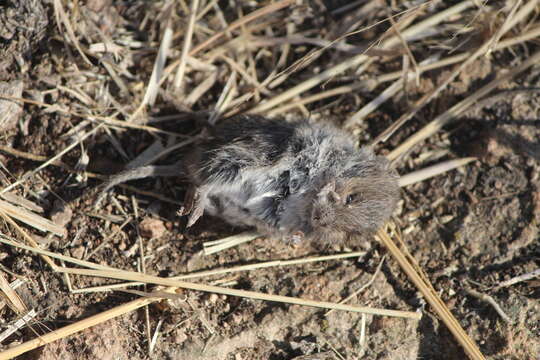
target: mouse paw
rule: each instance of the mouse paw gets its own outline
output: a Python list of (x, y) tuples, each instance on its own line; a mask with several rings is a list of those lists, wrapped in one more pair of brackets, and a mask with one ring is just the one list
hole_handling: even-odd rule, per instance
[(188, 191), (184, 200), (184, 206), (181, 207), (177, 213), (181, 216), (189, 215), (188, 221), (186, 227), (188, 228), (195, 224), (199, 218), (203, 215), (205, 206), (205, 202), (206, 198), (198, 187), (193, 186), (188, 189)]
[(296, 245), (303, 241), (305, 238), (305, 234), (301, 231), (296, 231), (290, 235), (284, 236), (284, 241), (291, 244)]

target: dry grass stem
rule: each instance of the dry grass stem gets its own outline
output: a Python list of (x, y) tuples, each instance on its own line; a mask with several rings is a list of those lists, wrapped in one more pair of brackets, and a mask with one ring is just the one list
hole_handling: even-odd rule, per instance
[(156, 58), (151, 77), (147, 86), (147, 89), (142, 102), (139, 107), (131, 117), (130, 121), (134, 120), (146, 105), (153, 106), (158, 94), (160, 81), (163, 76), (163, 71), (171, 45), (173, 33), (171, 25), (170, 15), (167, 19), (163, 36)]
[(236, 91), (236, 72), (232, 72), (227, 81), (218, 99), (214, 110), (209, 117), (208, 123), (213, 126), (227, 108), (234, 95)]
[(62, 328), (55, 330), (31, 340), (10, 348), (4, 351), (0, 352), (0, 360), (4, 360), (11, 359), (17, 356), (52, 342), (66, 337), (88, 328), (135, 310), (156, 301), (160, 301), (162, 298), (149, 298), (143, 297), (100, 313)]
[(407, 252), (405, 252), (398, 247), (386, 231), (380, 230), (377, 236), (410, 279), (419, 290), (430, 305), (464, 349), (470, 358), (474, 360), (486, 360), (475, 343), (466, 333), (445, 304), (440, 298), (425, 275), (417, 271), (419, 267), (413, 257)]
[[(6, 193), (0, 194), (0, 197), (9, 202), (15, 205), (17, 205), (26, 208), (26, 209), (34, 212), (43, 213), (44, 211), (43, 207), (40, 206), (31, 201), (13, 193)], [(0, 150), (2, 150), (1, 147)]]
[(427, 179), (436, 176), (454, 169), (467, 164), (477, 159), (473, 157), (464, 158), (446, 161), (420, 170), (418, 170), (400, 177), (399, 181), (399, 185), (403, 187), (426, 180)]
[(241, 26), (258, 18), (277, 11), (289, 6), (295, 2), (295, 0), (282, 0), (274, 3), (271, 3), (247, 15), (246, 15), (232, 23), (225, 29), (217, 33), (202, 43), (198, 45), (190, 51), (189, 55), (192, 56), (204, 49), (214, 42), (219, 39), (226, 34), (231, 32)]
[[(16, 279), (10, 283), (9, 282), (9, 286), (12, 290), (16, 290), (19, 287), (27, 282), (28, 281), (18, 278)], [(0, 310), (6, 306), (7, 304), (7, 299), (0, 298)], [(12, 274), (12, 275), (16, 276), (17, 275)], [(4, 270), (6, 270), (5, 267)]]
[[(485, 54), (491, 42), (487, 40), (482, 46), (475, 51), (458, 66), (457, 66), (455, 70), (440, 83), (435, 90), (422, 96), (414, 105), (410, 111), (403, 115), (391, 126), (380, 135), (376, 139), (386, 139), (415, 115), (426, 105), (439, 95), (465, 68), (467, 66), (475, 61), (479, 57)], [(529, 6), (524, 6), (520, 12), (509, 22), (502, 27), (500, 32), (501, 36), (519, 21), (528, 15), (532, 11), (533, 7)], [(529, 3), (536, 2), (536, 0), (534, 0)]]
[[(344, 61), (337, 65), (326, 70), (270, 99), (269, 99), (249, 111), (253, 113), (260, 113), (268, 110), (279, 104), (284, 103), (294, 97), (320, 84), (325, 82), (339, 74), (347, 70), (358, 66), (370, 58), (364, 54), (360, 54)], [(447, 17), (460, 12), (474, 5), (474, 2), (467, 0), (450, 8), (440, 12), (429, 18), (413, 26), (402, 32), (402, 36), (406, 40), (410, 37), (419, 33), (426, 29), (430, 28), (447, 19)], [(387, 49), (392, 47), (399, 43), (399, 39), (395, 36), (382, 42), (381, 49)]]
[(361, 329), (359, 341), (359, 344), (362, 351), (365, 351), (366, 341), (366, 328), (367, 316), (366, 314), (362, 314), (361, 323)]
[(401, 72), (401, 77), (388, 87), (375, 98), (346, 120), (343, 126), (346, 128), (351, 127), (359, 123), (386, 101), (392, 98), (397, 93), (405, 88), (405, 84), (412, 79), (416, 78), (417, 82), (422, 71), (421, 67), (434, 62), (434, 57), (430, 57), (419, 64), (419, 65), (415, 63), (414, 71), (409, 71)]
[[(27, 247), (30, 249), (34, 249), (39, 250), (39, 247), (35, 240), (30, 236), (22, 229), (18, 225), (11, 217), (0, 210), (0, 216), (15, 229), (17, 233), (18, 233), (25, 239), (27, 243), (32, 246), (28, 246), (10, 241), (3, 238), (5, 236), (0, 233), (0, 242), (16, 244), (22, 246)], [(51, 269), (55, 270), (57, 266), (52, 260), (52, 259), (45, 254), (40, 254), (42, 258), (51, 268)]]
[(9, 100), (18, 101), (46, 108), (51, 111), (57, 111), (70, 116), (78, 117), (102, 124), (105, 124), (109, 126), (125, 129), (133, 129), (147, 131), (151, 133), (170, 135), (182, 138), (187, 138), (187, 135), (164, 130), (150, 126), (132, 123), (125, 121), (115, 119), (111, 117), (98, 116), (94, 115), (83, 114), (71, 111), (58, 107), (58, 105), (52, 105), (24, 98), (19, 98), (2, 95), (0, 93), (0, 98)]
[(134, 286), (140, 286), (145, 284), (141, 282), (124, 282), (122, 283), (113, 284), (107, 285), (95, 286), (91, 287), (75, 289), (70, 289), (70, 292), (76, 294), (84, 293), (105, 292), (110, 292), (114, 290), (125, 289), (123, 288)]
[(25, 314), (28, 310), (25, 304), (16, 292), (12, 286), (7, 280), (4, 276), (4, 274), (0, 272), (0, 288), (1, 294), (8, 306), (19, 315)]
[[(486, 53), (487, 56), (491, 55), (491, 53), (495, 48), (500, 39), (501, 38), (508, 27), (507, 23), (508, 24), (511, 23), (514, 18), (515, 14), (517, 10), (521, 4), (522, 0), (517, 0), (513, 5), (511, 10), (510, 12), (506, 18), (504, 23), (502, 27), (499, 28), (499, 29), (492, 37)], [(529, 2), (532, 3), (536, 2), (536, 0), (533, 0)]]
[(160, 140), (155, 140), (152, 144), (147, 147), (139, 154), (134, 158), (127, 163), (124, 168), (127, 169), (133, 169), (147, 165), (154, 163), (152, 162), (153, 158), (162, 151), (163, 151), (164, 147)]
[(133, 272), (117, 270), (99, 270), (68, 268), (58, 268), (58, 272), (107, 278), (128, 281), (137, 281), (149, 284), (159, 285), (182, 288), (192, 290), (214, 293), (260, 300), (284, 303), (307, 306), (328, 309), (333, 309), (377, 315), (397, 317), (418, 320), (422, 317), (421, 313), (395, 310), (379, 309), (367, 307), (338, 304), (328, 302), (311, 300), (277, 295), (267, 294), (244, 290), (232, 289), (209, 285), (192, 283)]
[(50, 232), (56, 235), (60, 236), (64, 236), (65, 229), (61, 226), (57, 225), (51, 221), (43, 217), (28, 210), (11, 204), (5, 201), (0, 200), (0, 211), (5, 214), (26, 224), (34, 228), (44, 232)]
[(403, 79), (399, 79), (389, 86), (374, 99), (364, 106), (357, 112), (345, 121), (344, 127), (350, 127), (355, 125), (359, 123), (386, 101), (390, 99), (397, 93), (403, 89), (404, 84)]
[(88, 65), (92, 66), (91, 61), (87, 57), (81, 47), (79, 41), (78, 41), (70, 21), (62, 6), (61, 0), (54, 0), (53, 4), (54, 6), (54, 11), (56, 19), (56, 23), (59, 29), (59, 33), (62, 34), (64, 33), (61, 28), (61, 24), (63, 23), (66, 29), (68, 35), (74, 45), (83, 59)]
[[(0, 342), (4, 341), (7, 338), (20, 329), (26, 326), (32, 319), (36, 317), (37, 313), (36, 313), (35, 309), (32, 309), (19, 319), (15, 322), (7, 327), (7, 329), (3, 331), (0, 335)], [(12, 357), (3, 357), (4, 352), (0, 352), (0, 359), (9, 359)]]
[[(301, 105), (304, 105), (331, 97), (354, 92), (360, 89), (366, 89), (373, 88), (383, 83), (391, 81), (397, 80), (402, 84), (401, 78), (403, 78), (403, 70), (377, 76), (371, 79), (354, 82), (350, 84), (323, 91), (301, 99), (292, 103), (287, 103), (268, 111), (267, 114), (271, 116), (282, 114)], [(465, 60), (471, 55), (471, 52), (464, 53), (448, 57), (429, 64), (419, 64), (417, 69), (420, 73), (441, 68), (447, 66), (452, 65)], [(501, 41), (496, 45), (495, 50), (502, 50), (521, 43), (535, 39), (540, 37), (540, 26), (527, 32), (519, 36)], [(375, 109), (377, 105), (381, 102), (379, 98), (385, 96), (381, 93), (377, 99), (373, 100), (374, 104), (370, 103), (360, 110), (361, 114), (357, 115), (361, 118), (366, 116)], [(393, 127), (391, 129), (380, 134), (373, 142), (373, 145), (381, 141), (385, 141), (398, 129)], [(361, 121), (349, 119), (345, 126), (349, 126), (354, 122)], [(407, 72), (409, 77), (414, 75), (414, 73)], [(396, 84), (395, 87), (400, 87)]]
[[(115, 269), (108, 266), (102, 265), (87, 261), (78, 259), (71, 257), (59, 254), (45, 250), (39, 248), (35, 242), (30, 246), (19, 243), (0, 237), (0, 242), (11, 246), (30, 251), (39, 255), (47, 257), (51, 262), (50, 258), (54, 258), (71, 263), (92, 269), (105, 270), (111, 271)], [(54, 272), (59, 267), (53, 263), (52, 262), (51, 268)]]
[[(350, 252), (352, 253), (347, 253), (323, 256), (290, 260), (278, 260), (252, 264), (228, 268), (209, 270), (174, 276), (170, 278), (179, 280), (205, 277), (245, 271), (251, 271), (259, 269), (282, 266), (299, 265), (313, 262), (328, 261), (356, 257), (365, 255), (365, 252)], [(116, 289), (132, 286), (141, 285), (144, 283), (138, 282), (127, 282), (118, 284), (98, 286), (81, 289), (74, 289), (72, 293), (82, 293), (91, 292), (110, 291)]]
[[(161, 194), (150, 191), (142, 190), (130, 185), (122, 184), (117, 186), (131, 192), (154, 198), (168, 203), (181, 206), (182, 203)], [(48, 161), (47, 157), (24, 152), (8, 147), (4, 146), (0, 144), (0, 150), (14, 156), (34, 161), (41, 162)], [(60, 167), (72, 173), (82, 173), (85, 177), (105, 180), (109, 177), (107, 176), (86, 171), (82, 172), (65, 164), (58, 160), (56, 160), (50, 164), (59, 167)], [(158, 158), (165, 155), (166, 153), (188, 144), (194, 141), (194, 139), (179, 143), (166, 149), (159, 154)], [(0, 193), (0, 197), (4, 195)]]
[[(186, 62), (191, 45), (192, 41), (195, 22), (197, 15), (197, 10), (199, 7), (199, 0), (192, 0), (188, 24), (184, 38), (184, 41), (181, 53), (180, 61), (176, 75), (174, 81), (174, 88), (181, 89), (185, 72), (186, 66)], [(183, 91), (180, 91), (181, 94)]]
[(530, 57), (517, 67), (511, 69), (505, 74), (500, 76), (483, 87), (436, 118), (413, 135), (391, 152), (388, 156), (389, 160), (395, 161), (399, 157), (410, 151), (414, 146), (440, 130), (440, 129), (466, 110), (476, 102), (509, 79), (511, 79), (531, 66), (540, 62), (540, 52), (538, 52)]
[(164, 321), (164, 319), (161, 319), (159, 320), (153, 335), (149, 344), (149, 353), (150, 357), (152, 355), (154, 350), (157, 343), (158, 337), (160, 333), (161, 327)]
[(248, 242), (260, 237), (260, 234), (253, 232), (246, 232), (239, 234), (228, 237), (218, 240), (203, 243), (204, 251), (204, 255), (210, 255), (218, 252), (238, 245), (244, 243)]
[(361, 256), (365, 255), (365, 252), (350, 252), (352, 253), (347, 253), (323, 256), (290, 260), (277, 260), (252, 264), (239, 266), (230, 268), (210, 270), (175, 276), (171, 279), (187, 279), (210, 276), (243, 271), (250, 271), (258, 269), (273, 267), (295, 265), (305, 264), (310, 262), (327, 261)]

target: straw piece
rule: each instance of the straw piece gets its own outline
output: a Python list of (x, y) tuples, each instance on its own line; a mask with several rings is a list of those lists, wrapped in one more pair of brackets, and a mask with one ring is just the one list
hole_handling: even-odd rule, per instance
[(288, 260), (278, 260), (256, 263), (255, 264), (243, 265), (231, 268), (219, 269), (203, 271), (171, 277), (173, 279), (187, 279), (229, 273), (244, 271), (249, 271), (264, 268), (303, 264), (313, 262), (334, 260), (361, 256), (365, 255), (365, 252), (350, 252), (352, 253), (347, 253), (323, 256), (298, 259)]
[(39, 249), (30, 247), (0, 238), (0, 242), (13, 246), (25, 249), (35, 253), (48, 255), (52, 257), (74, 263), (91, 268), (92, 269), (84, 269), (57, 267), (54, 270), (61, 273), (101, 277), (129, 281), (134, 281), (171, 287), (176, 287), (199, 291), (216, 293), (233, 296), (243, 297), (260, 300), (271, 301), (322, 308), (349, 311), (377, 315), (400, 317), (419, 320), (422, 315), (417, 312), (412, 312), (396, 310), (379, 309), (367, 307), (346, 305), (275, 295), (235, 289), (231, 289), (210, 285), (191, 283), (167, 278), (163, 278), (140, 273), (109, 268), (102, 265), (80, 260)]
[(19, 315), (24, 313), (28, 311), (26, 306), (19, 296), (14, 290), (14, 289), (4, 276), (4, 274), (0, 272), (0, 289), (3, 293), (3, 296), (11, 309), (12, 309)]
[[(384, 141), (390, 137), (396, 130), (402, 126), (416, 114), (426, 105), (439, 95), (438, 94), (446, 88), (465, 68), (467, 66), (476, 60), (477, 58), (486, 53), (490, 45), (490, 41), (487, 41), (475, 51), (458, 66), (439, 84), (435, 90), (428, 93), (421, 97), (408, 112), (404, 114), (393, 124), (381, 134), (376, 139), (374, 143), (382, 139)], [(506, 22), (502, 28), (500, 34), (501, 36), (519, 21), (527, 16), (533, 9), (537, 0), (532, 0), (517, 13), (515, 17), (512, 18), (512, 21)], [(530, 5), (534, 2), (533, 6)]]
[[(346, 253), (323, 256), (288, 260), (279, 260), (263, 262), (229, 268), (218, 269), (202, 271), (171, 277), (171, 279), (175, 279), (179, 280), (196, 278), (233, 273), (244, 271), (249, 271), (271, 267), (296, 265), (320, 261), (327, 261), (361, 256), (365, 255), (365, 252), (349, 252), (351, 253)], [(81, 293), (103, 291), (112, 291), (110, 290), (145, 284), (141, 282), (126, 282), (115, 284), (91, 287), (80, 289), (73, 289), (71, 293)]]
[[(22, 285), (26, 283), (26, 280), (23, 280), (18, 278), (10, 283), (9, 284), (9, 288), (13, 290), (15, 290)], [(8, 300), (6, 299), (0, 298), (0, 310), (4, 308), (7, 303)], [(26, 312), (26, 307), (25, 310)]]
[(181, 138), (190, 137), (182, 134), (164, 130), (146, 125), (137, 124), (115, 119), (111, 117), (98, 116), (79, 113), (61, 108), (56, 104), (52, 105), (30, 99), (11, 97), (0, 94), (0, 99), (4, 99), (18, 101), (43, 107), (51, 111), (57, 111), (71, 116), (78, 117), (94, 122), (100, 122), (102, 126), (104, 124), (117, 127), (135, 129), (147, 131), (153, 133), (158, 133), (175, 136)]
[(52, 342), (66, 337), (78, 332), (134, 310), (147, 305), (153, 302), (161, 300), (160, 298), (151, 298), (143, 297), (100, 313), (85, 319), (59, 329), (40, 336), (39, 337), (10, 348), (0, 353), (0, 360), (7, 360)]
[(116, 270), (95, 270), (71, 268), (57, 268), (58, 272), (123, 280), (132, 281), (139, 281), (151, 284), (168, 286), (213, 293), (242, 297), (259, 300), (269, 301), (329, 309), (333, 309), (377, 315), (398, 317), (418, 320), (422, 317), (421, 313), (396, 310), (391, 310), (331, 303), (329, 302), (319, 301), (276, 295), (255, 292), (251, 291), (225, 288), (216, 286), (186, 282), (167, 278), (163, 278), (135, 272)]
[(384, 230), (379, 230), (377, 236), (386, 247), (405, 273), (419, 290), (427, 301), (445, 324), (456, 339), (462, 346), (471, 359), (476, 360), (486, 360), (474, 342), (466, 333), (445, 304), (440, 298), (435, 290), (425, 275), (418, 272), (419, 266), (411, 255), (402, 251), (398, 247), (390, 237)]
[(153, 158), (164, 149), (163, 145), (160, 140), (156, 140), (149, 146), (132, 160), (127, 164), (126, 163), (125, 169), (133, 169), (147, 165), (152, 164), (152, 158)]
[(159, 83), (162, 77), (164, 67), (172, 41), (173, 32), (171, 26), (170, 15), (167, 20), (165, 30), (155, 62), (151, 77), (149, 81), (145, 95), (141, 104), (132, 117), (133, 118), (144, 106), (148, 105), (152, 106), (156, 99), (159, 89)]
[(400, 177), (398, 182), (400, 187), (404, 187), (427, 179), (438, 175), (456, 168), (464, 165), (477, 159), (473, 157), (464, 158), (446, 161), (414, 172), (408, 174)]
[(267, 14), (278, 11), (283, 8), (287, 7), (295, 2), (295, 0), (282, 0), (270, 4), (251, 13), (239, 19), (232, 23), (225, 29), (219, 32), (208, 39), (194, 48), (189, 52), (189, 55), (192, 56), (209, 46), (212, 43), (219, 39), (226, 34), (234, 30), (243, 25)]
[[(32, 309), (22, 317), (19, 319), (14, 323), (8, 326), (6, 330), (0, 334), (0, 342), (1, 342), (10, 336), (18, 330), (28, 324), (28, 322), (34, 318), (37, 314), (35, 310), (36, 309)], [(2, 354), (4, 353), (0, 353), (0, 360), (3, 359)], [(5, 358), (9, 360), (10, 357)]]
[[(498, 42), (506, 30), (505, 31), (506, 25), (506, 24), (511, 22), (514, 17), (515, 13), (517, 9), (521, 4), (522, 0), (517, 0), (513, 5), (511, 10), (507, 17), (506, 18), (504, 24), (499, 29), (496, 33), (491, 39), (486, 54), (487, 55), (489, 56), (496, 46)], [(532, 3), (536, 0), (534, 0), (530, 2)]]
[[(403, 70), (394, 72), (378, 76), (372, 79), (359, 81), (346, 85), (323, 91), (301, 99), (292, 103), (288, 103), (277, 107), (267, 112), (268, 116), (273, 116), (281, 114), (300, 105), (304, 105), (330, 97), (354, 92), (359, 89), (372, 88), (380, 84), (391, 81), (398, 80), (403, 77)], [(471, 55), (471, 51), (445, 58), (427, 65), (420, 64), (417, 70), (421, 72), (425, 72), (454, 64), (463, 61)], [(496, 45), (495, 50), (500, 50), (540, 37), (540, 27), (538, 27), (514, 38), (504, 40)], [(385, 132), (378, 136), (373, 142), (373, 145), (381, 141), (385, 141), (391, 134)]]
[[(19, 248), (30, 251), (34, 253), (49, 257), (54, 258), (86, 267), (93, 269), (108, 270), (116, 270), (116, 269), (106, 266), (83, 260), (81, 260), (68, 256), (59, 254), (38, 248), (37, 246), (29, 246), (2, 238), (0, 236), (0, 243), (2, 243)], [(52, 269), (56, 271), (57, 265)]]
[[(270, 99), (250, 110), (251, 113), (260, 113), (268, 110), (273, 107), (286, 101), (322, 83), (351, 68), (358, 66), (370, 58), (364, 54), (360, 54), (344, 61), (337, 65), (324, 71)], [(474, 2), (470, 0), (466, 0), (450, 8), (440, 12), (433, 16), (417, 24), (402, 32), (402, 36), (406, 40), (417, 33), (434, 26), (441, 22), (446, 20), (448, 16), (462, 11), (469, 7), (473, 6)], [(396, 45), (399, 41), (396, 35), (386, 40), (382, 43), (381, 48), (386, 49)]]
[[(11, 217), (6, 214), (0, 209), (0, 216), (8, 223), (25, 239), (27, 243), (31, 245), (29, 248), (33, 250), (35, 249), (39, 249), (39, 247), (35, 240), (31, 237), (22, 229), (18, 225)], [(44, 254), (40, 254), (42, 258), (51, 268), (51, 269), (55, 270), (57, 266), (49, 257)], [(0, 242), (9, 241), (0, 237)], [(22, 247), (26, 245), (20, 244)]]
[(185, 35), (184, 40), (182, 51), (180, 59), (180, 63), (174, 81), (174, 87), (180, 90), (183, 83), (183, 79), (185, 72), (186, 66), (186, 62), (191, 45), (192, 41), (193, 33), (195, 22), (197, 15), (197, 10), (199, 6), (199, 0), (192, 0), (190, 13), (188, 25)]
[(40, 206), (29, 200), (17, 195), (13, 193), (1, 193), (0, 197), (13, 204), (18, 205), (24, 207), (29, 210), (34, 212), (43, 213), (44, 209)]
[(239, 234), (228, 237), (218, 240), (207, 242), (203, 244), (204, 248), (204, 255), (210, 255), (215, 253), (238, 245), (247, 242), (251, 241), (262, 235), (255, 232), (245, 232), (240, 234)]
[(393, 97), (398, 92), (403, 89), (405, 84), (404, 80), (408, 81), (414, 78), (418, 78), (422, 72), (420, 67), (435, 62), (436, 56), (432, 56), (418, 64), (415, 63), (414, 70), (415, 71), (401, 72), (402, 76), (382, 92), (374, 99), (367, 104), (345, 121), (344, 125), (345, 129), (359, 123), (386, 101)]
[(415, 145), (424, 140), (438, 131), (444, 126), (461, 114), (468, 108), (481, 98), (485, 96), (504, 82), (514, 77), (527, 69), (531, 66), (540, 62), (540, 51), (527, 59), (520, 65), (511, 69), (505, 74), (500, 76), (483, 87), (436, 118), (410, 137), (403, 143), (391, 152), (388, 156), (390, 160), (395, 161), (399, 157), (411, 150)]
[(64, 227), (57, 225), (51, 221), (41, 216), (23, 208), (13, 205), (5, 201), (0, 200), (0, 210), (6, 214), (34, 228), (44, 232), (50, 232), (54, 234), (59, 236), (63, 236), (65, 231)]
[(60, 24), (63, 23), (65, 27), (69, 37), (72, 41), (79, 53), (83, 59), (88, 65), (93, 66), (92, 62), (88, 59), (84, 52), (81, 48), (69, 19), (62, 6), (61, 0), (54, 0), (53, 4), (56, 21), (60, 35), (63, 33)]

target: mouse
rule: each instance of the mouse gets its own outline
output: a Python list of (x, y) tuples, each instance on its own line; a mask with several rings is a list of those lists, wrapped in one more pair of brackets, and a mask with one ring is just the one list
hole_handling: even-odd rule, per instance
[(203, 214), (216, 216), (235, 226), (252, 227), (262, 234), (296, 242), (306, 239), (327, 242), (338, 240), (350, 235), (377, 231), (392, 214), (399, 198), (398, 174), (385, 157), (376, 155), (370, 147), (356, 148), (354, 138), (347, 132), (331, 124), (306, 120), (286, 121), (282, 119), (272, 119), (257, 115), (238, 115), (221, 121), (209, 128), (207, 137), (201, 141), (181, 160), (173, 165), (151, 165), (128, 170), (112, 177), (105, 185), (104, 190), (126, 181), (155, 176), (180, 176), (188, 179), (192, 185), (179, 214), (188, 216), (187, 228), (194, 225)]

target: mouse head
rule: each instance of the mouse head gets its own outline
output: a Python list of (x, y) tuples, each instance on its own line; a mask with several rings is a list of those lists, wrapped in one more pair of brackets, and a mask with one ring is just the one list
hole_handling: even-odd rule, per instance
[(317, 194), (311, 210), (311, 223), (315, 233), (342, 233), (346, 234), (368, 232), (376, 230), (390, 217), (395, 208), (399, 195), (398, 175), (390, 166), (389, 161), (385, 157), (372, 156), (368, 159), (365, 158), (350, 162), (343, 172), (327, 178)]

